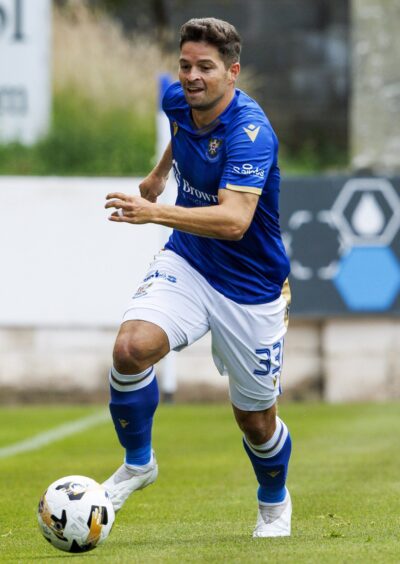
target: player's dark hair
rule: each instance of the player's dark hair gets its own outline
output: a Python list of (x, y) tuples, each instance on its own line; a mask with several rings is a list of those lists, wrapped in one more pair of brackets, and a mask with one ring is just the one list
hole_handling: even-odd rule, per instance
[(234, 26), (227, 22), (222, 20), (209, 17), (211, 18), (195, 18), (191, 19), (182, 26), (180, 32), (180, 49), (184, 43), (189, 41), (198, 42), (202, 41), (210, 44), (216, 47), (227, 69), (232, 63), (239, 62), (241, 49), (241, 39), (237, 31)]

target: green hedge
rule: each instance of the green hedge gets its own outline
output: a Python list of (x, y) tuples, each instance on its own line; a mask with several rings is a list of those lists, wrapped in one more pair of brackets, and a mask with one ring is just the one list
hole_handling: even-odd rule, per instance
[(134, 109), (106, 109), (98, 107), (91, 101), (72, 91), (66, 91), (55, 96), (53, 100), (53, 117), (50, 132), (43, 140), (31, 147), (26, 147), (18, 143), (0, 146), (0, 174), (35, 175), (96, 175), (100, 176), (117, 175), (145, 175), (154, 163), (155, 143), (155, 116), (136, 116)]

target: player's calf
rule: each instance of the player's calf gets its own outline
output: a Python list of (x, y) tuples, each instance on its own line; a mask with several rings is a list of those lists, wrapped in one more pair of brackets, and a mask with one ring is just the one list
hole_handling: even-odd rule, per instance
[(259, 486), (257, 494), (259, 504), (257, 524), (253, 536), (262, 537), (289, 536), (291, 532), (291, 518), (292, 508), (290, 496), (286, 486), (287, 471), (291, 452), (291, 438), (286, 425), (280, 418), (276, 417), (276, 428), (271, 438), (263, 444), (252, 444), (245, 435), (243, 442), (245, 450), (251, 461)]
[(125, 449), (125, 462), (104, 484), (112, 500), (115, 511), (119, 510), (132, 492), (141, 489), (154, 482), (158, 473), (158, 467), (153, 453), (151, 440), (153, 417), (159, 401), (158, 387), (153, 366), (141, 373), (132, 375), (125, 375), (120, 373), (113, 367), (110, 372), (110, 410), (114, 424), (120, 443)]

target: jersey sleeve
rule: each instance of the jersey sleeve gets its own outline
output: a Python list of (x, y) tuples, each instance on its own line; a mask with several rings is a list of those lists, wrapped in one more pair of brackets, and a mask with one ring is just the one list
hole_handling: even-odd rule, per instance
[(268, 122), (260, 119), (249, 121), (242, 120), (233, 126), (226, 138), (226, 161), (219, 187), (235, 191), (251, 193), (261, 195), (263, 189), (267, 179), (270, 168), (277, 158), (277, 139)]
[(174, 82), (167, 88), (162, 99), (161, 105), (164, 112), (169, 119), (174, 118), (176, 113), (180, 111), (184, 108), (185, 101), (183, 91), (181, 86), (179, 82)]

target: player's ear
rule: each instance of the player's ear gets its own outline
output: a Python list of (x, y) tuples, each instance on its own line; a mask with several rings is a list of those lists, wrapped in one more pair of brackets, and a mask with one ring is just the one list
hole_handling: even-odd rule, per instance
[(236, 81), (239, 75), (240, 71), (240, 63), (238, 62), (232, 63), (229, 70), (230, 75), (230, 79), (234, 82)]

